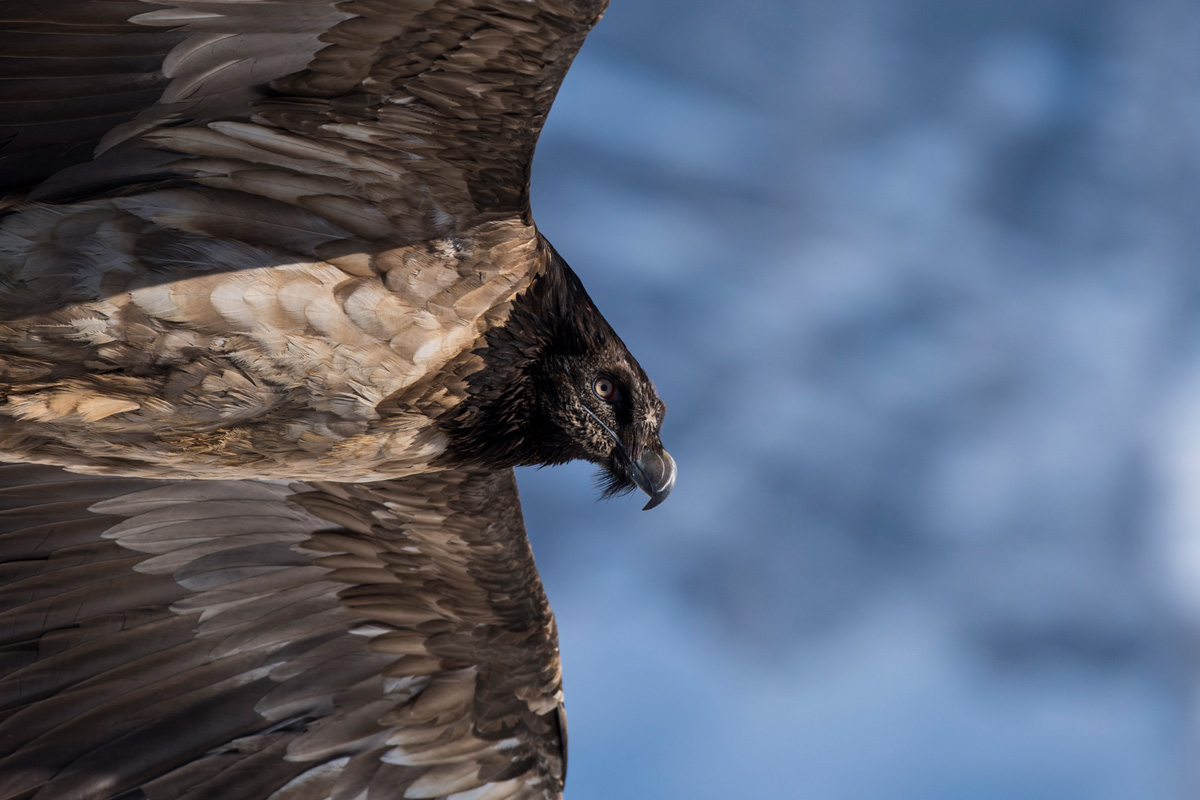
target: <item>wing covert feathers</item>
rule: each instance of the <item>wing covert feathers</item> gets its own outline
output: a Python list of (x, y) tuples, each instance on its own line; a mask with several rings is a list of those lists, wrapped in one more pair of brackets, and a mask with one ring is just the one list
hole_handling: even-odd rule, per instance
[(269, 798), (293, 800), (368, 797), (443, 798), (559, 798), (565, 769), (564, 732), (560, 732), (561, 685), (554, 623), (527, 546), (512, 471), (451, 471), (363, 485), (204, 481), (171, 482), (72, 475), (51, 467), (0, 466), (0, 697), (0, 798)]

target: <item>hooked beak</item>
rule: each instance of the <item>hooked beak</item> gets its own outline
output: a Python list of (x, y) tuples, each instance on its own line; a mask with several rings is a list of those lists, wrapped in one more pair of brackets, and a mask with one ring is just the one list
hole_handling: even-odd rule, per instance
[[(628, 473), (633, 482), (650, 498), (643, 510), (649, 510), (662, 503), (669, 495), (674, 487), (676, 479), (676, 464), (660, 443), (656, 449), (644, 448), (640, 458), (631, 463)], [(583, 404), (584, 411), (590, 415), (613, 440), (620, 449), (625, 450), (625, 446), (618, 435), (589, 408)]]
[(644, 449), (640, 458), (632, 463), (629, 476), (650, 499), (642, 510), (649, 510), (662, 503), (669, 495), (674, 487), (676, 479), (676, 465), (671, 456), (662, 448), (655, 450), (648, 448)]

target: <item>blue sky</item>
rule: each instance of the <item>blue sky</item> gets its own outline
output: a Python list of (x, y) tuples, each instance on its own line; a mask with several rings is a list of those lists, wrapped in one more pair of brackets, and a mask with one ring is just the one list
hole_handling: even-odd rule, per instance
[(680, 466), (678, 489), (667, 504), (643, 514), (635, 497), (596, 504), (589, 469), (579, 465), (520, 474), (530, 534), (560, 624), (572, 742), (568, 799), (780, 797), (813, 800), (1174, 800), (1195, 795), (1196, 633), (1200, 615), (1200, 269), (1200, 7), (1188, 2), (976, 2), (881, 0), (719, 3), (616, 0), (566, 80), (534, 162), (534, 216), (652, 376), (670, 409), (663, 438)]

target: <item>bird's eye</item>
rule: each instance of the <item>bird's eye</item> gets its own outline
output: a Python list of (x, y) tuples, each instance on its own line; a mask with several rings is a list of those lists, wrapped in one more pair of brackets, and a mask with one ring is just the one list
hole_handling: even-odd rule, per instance
[(595, 394), (601, 399), (607, 402), (612, 402), (618, 397), (618, 388), (614, 380), (601, 374), (594, 379), (592, 388)]

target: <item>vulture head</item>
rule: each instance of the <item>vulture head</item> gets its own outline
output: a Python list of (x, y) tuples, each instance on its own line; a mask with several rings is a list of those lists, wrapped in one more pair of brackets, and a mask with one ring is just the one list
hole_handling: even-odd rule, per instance
[(557, 252), (543, 239), (549, 257), (546, 270), (515, 302), (506, 324), (489, 332), (486, 347), (476, 351), (486, 366), (468, 377), (469, 394), (446, 426), (454, 459), (517, 466), (560, 464), (579, 458), (601, 466), (600, 482), (607, 497), (639, 488), (650, 498), (645, 510), (659, 505), (675, 487), (676, 465), (661, 443), (660, 431), (666, 409), (650, 379), (590, 299), (578, 278)]

